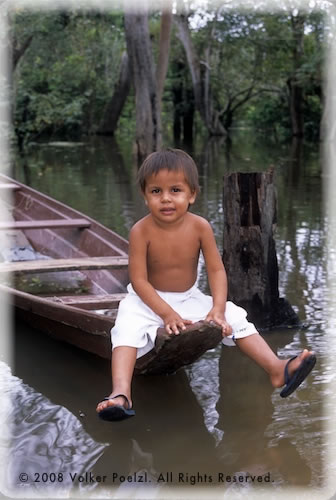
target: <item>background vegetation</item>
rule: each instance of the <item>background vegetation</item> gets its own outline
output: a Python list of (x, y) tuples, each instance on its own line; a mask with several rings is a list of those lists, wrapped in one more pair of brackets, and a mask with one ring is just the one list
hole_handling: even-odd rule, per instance
[[(165, 22), (169, 29), (166, 38), (167, 65), (162, 93), (157, 93), (150, 80), (143, 84), (149, 91), (149, 102), (159, 102), (160, 119), (154, 117), (152, 122), (160, 127), (164, 142), (192, 141), (198, 133), (213, 135), (229, 135), (232, 127), (252, 127), (260, 133), (272, 135), (278, 140), (293, 136), (304, 137), (315, 142), (319, 139), (324, 97), (322, 82), (326, 31), (323, 12), (291, 8), (273, 13), (263, 13), (251, 10), (239, 12), (223, 7), (176, 12), (168, 12)], [(132, 61), (136, 56), (137, 69), (143, 62), (146, 73), (152, 76), (158, 68), (164, 25), (163, 13), (128, 14), (128, 27), (125, 12), (100, 12), (77, 10), (40, 12), (14, 9), (11, 14), (14, 79), (13, 115), (15, 136), (21, 149), (32, 141), (56, 139), (74, 140), (95, 134), (117, 134), (133, 135), (136, 142), (141, 143), (137, 127), (139, 110), (145, 112), (146, 104), (138, 92), (142, 77), (135, 73)], [(139, 60), (148, 50), (148, 43), (138, 55), (127, 37), (127, 30), (134, 35), (136, 27), (138, 39), (134, 43), (139, 46), (148, 39), (150, 46), (149, 60)], [(149, 149), (155, 149), (162, 140), (159, 136), (158, 142), (149, 145)], [(141, 128), (148, 129), (143, 118)]]

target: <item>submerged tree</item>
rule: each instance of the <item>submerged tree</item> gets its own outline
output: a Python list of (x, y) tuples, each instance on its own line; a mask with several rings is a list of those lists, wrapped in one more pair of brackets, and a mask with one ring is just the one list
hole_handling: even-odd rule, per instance
[(161, 103), (165, 79), (167, 73), (171, 31), (172, 13), (172, 5), (168, 3), (161, 16), (161, 23), (158, 61), (155, 67), (148, 22), (148, 10), (143, 8), (138, 10), (125, 8), (125, 32), (133, 84), (135, 92), (136, 116), (136, 150), (137, 160), (140, 164), (146, 156), (160, 147), (162, 141), (161, 118)]
[(45, 12), (12, 11), (12, 26), (15, 106), (14, 110), (16, 131), (26, 141), (53, 136), (70, 138), (98, 133), (112, 135), (120, 131), (135, 134), (138, 161), (160, 146), (163, 131), (178, 139), (182, 136), (190, 142), (198, 129), (206, 132), (211, 136), (224, 136), (239, 119), (256, 128), (290, 131), (292, 122), (294, 135), (302, 135), (302, 129), (313, 137), (319, 126), (323, 97), (321, 81), (323, 54), (323, 16), (315, 12), (301, 12), (292, 8), (292, 0), (288, 8), (273, 14), (261, 13), (247, 0), (248, 11), (238, 11), (227, 3), (215, 8), (211, 7), (176, 13), (172, 30), (172, 5), (167, 3), (164, 12), (135, 11), (93, 12), (77, 10)]
[(121, 58), (119, 73), (119, 77), (116, 83), (112, 97), (106, 106), (102, 120), (97, 130), (97, 134), (102, 135), (114, 135), (117, 128), (118, 122), (120, 117), (130, 90), (131, 84), (131, 77), (129, 59), (127, 52), (124, 51)]
[(300, 320), (287, 300), (279, 297), (278, 280), (278, 264), (273, 234), (277, 216), (276, 197), (274, 181), (274, 169), (266, 172), (250, 173), (233, 173), (224, 177), (223, 203), (225, 217), (224, 226), (223, 249), (223, 260), (227, 269), (229, 284), (229, 299), (242, 306), (247, 310), (251, 321), (255, 323), (258, 328), (272, 328), (276, 326), (284, 326), (297, 325)]
[(133, 83), (135, 92), (136, 120), (136, 153), (138, 162), (141, 162), (147, 154), (155, 150), (161, 145), (161, 129), (157, 90), (155, 79), (154, 63), (150, 39), (148, 23), (148, 12), (142, 10), (138, 12), (127, 9), (125, 13), (125, 33)]
[(184, 12), (175, 16), (175, 22), (178, 28), (178, 35), (184, 48), (190, 72), (194, 95), (195, 105), (200, 114), (203, 122), (210, 135), (225, 135), (225, 130), (219, 119), (219, 114), (217, 109), (215, 109), (211, 92), (210, 64), (211, 44), (214, 34), (215, 25), (212, 27), (208, 40), (209, 40), (205, 50), (205, 60), (201, 61), (200, 57), (197, 52), (194, 46), (189, 28), (188, 17)]

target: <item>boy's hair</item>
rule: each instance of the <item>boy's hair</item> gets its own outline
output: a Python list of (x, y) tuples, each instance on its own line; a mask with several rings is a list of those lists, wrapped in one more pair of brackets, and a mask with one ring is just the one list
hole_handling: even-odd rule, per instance
[(146, 179), (152, 175), (156, 175), (161, 170), (166, 169), (169, 171), (183, 171), (186, 181), (189, 186), (192, 193), (200, 191), (197, 166), (192, 158), (185, 152), (179, 149), (167, 148), (167, 149), (152, 153), (145, 159), (138, 172), (137, 179), (137, 183), (144, 194), (146, 186)]

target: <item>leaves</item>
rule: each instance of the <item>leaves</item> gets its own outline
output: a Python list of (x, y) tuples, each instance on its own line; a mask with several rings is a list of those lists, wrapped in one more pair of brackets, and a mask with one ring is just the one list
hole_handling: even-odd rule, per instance
[[(113, 24), (121, 18), (115, 14), (98, 16), (83, 12), (70, 11), (65, 14), (61, 12), (45, 13), (28, 13), (24, 11), (15, 14), (12, 23), (13, 36), (17, 44), (23, 43), (26, 37), (33, 35), (33, 39), (20, 63), (15, 75), (16, 98), (14, 116), (14, 126), (17, 132), (24, 135), (26, 141), (35, 140), (45, 134), (66, 137), (92, 133), (97, 125), (118, 73), (121, 53), (125, 45), (123, 32)], [(26, 27), (29, 20), (29, 29)]]
[[(281, 134), (290, 129), (287, 83), (289, 79), (302, 89), (304, 115), (310, 135), (318, 132), (322, 109), (321, 94), (325, 31), (323, 14), (316, 11), (299, 12), (294, 2), (272, 14), (254, 9), (252, 0), (245, 3), (249, 10), (236, 10), (228, 1), (216, 7), (206, 3), (196, 8), (188, 16), (190, 34), (200, 65), (201, 80), (209, 111), (226, 127), (243, 122), (258, 128), (275, 128)], [(111, 96), (119, 74), (121, 55), (126, 47), (122, 12), (93, 12), (83, 10), (41, 11), (14, 9), (11, 13), (13, 47), (19, 57), (14, 76), (15, 101), (14, 108), (14, 127), (17, 135), (27, 142), (43, 137), (57, 136), (71, 139), (79, 135), (95, 133)], [(173, 30), (167, 78), (164, 87), (162, 107), (163, 127), (170, 138), (175, 120), (186, 121), (193, 113), (195, 105), (191, 78), (184, 50), (176, 35), (176, 26)], [(119, 124), (119, 133), (133, 134), (135, 129), (134, 94), (131, 93), (125, 104)], [(153, 13), (150, 18), (151, 42), (157, 59), (160, 30), (160, 15)], [(195, 124), (200, 122), (199, 116), (195, 115)], [(300, 30), (303, 42), (299, 48)]]

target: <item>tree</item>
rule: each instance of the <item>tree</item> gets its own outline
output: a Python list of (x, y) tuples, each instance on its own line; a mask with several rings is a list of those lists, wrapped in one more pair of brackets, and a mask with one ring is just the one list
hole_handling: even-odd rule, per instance
[(276, 196), (274, 181), (274, 169), (263, 172), (243, 173), (237, 172), (224, 176), (223, 205), (225, 217), (223, 243), (223, 261), (227, 270), (229, 285), (229, 299), (246, 309), (249, 315), (250, 320), (256, 324), (257, 328), (271, 328), (278, 326), (299, 325), (299, 319), (289, 303), (279, 296), (278, 283), (278, 263), (273, 233), (277, 215)]
[(303, 137), (304, 133), (304, 119), (303, 112), (304, 90), (302, 85), (298, 78), (298, 73), (303, 63), (304, 45), (305, 15), (300, 11), (295, 15), (292, 11), (290, 15), (290, 20), (293, 40), (292, 51), (292, 56), (293, 70), (287, 81), (289, 92), (289, 106), (292, 130), (292, 135), (298, 137)]
[(15, 97), (14, 124), (17, 135), (21, 142), (28, 142), (44, 136), (49, 137), (53, 136), (73, 138), (83, 134), (90, 134), (95, 132), (109, 98), (110, 90), (116, 82), (122, 53), (125, 49), (125, 43), (120, 14), (92, 13), (78, 11), (36, 12), (20, 11), (12, 14), (12, 37), (17, 47), (23, 47), (24, 41), (32, 37), (29, 47), (21, 57), (14, 74), (14, 89)]
[(172, 20), (173, 20), (172, 9), (172, 0), (166, 0), (165, 6), (163, 9), (161, 16), (160, 34), (159, 45), (159, 52), (157, 66), (156, 77), (158, 100), (160, 106), (161, 104), (162, 98), (166, 76), (167, 74), (169, 57), (171, 36)]
[(148, 10), (145, 8), (138, 11), (125, 8), (125, 33), (127, 44), (127, 50), (129, 58), (136, 103), (136, 154), (138, 163), (141, 163), (146, 156), (160, 147), (162, 141), (161, 118), (161, 102), (165, 78), (167, 72), (172, 20), (172, 5), (168, 3), (161, 16), (161, 24), (158, 61), (156, 68), (153, 56), (148, 21)]
[(204, 124), (210, 135), (225, 135), (225, 130), (220, 121), (218, 111), (214, 108), (211, 94), (210, 79), (210, 63), (211, 41), (214, 33), (214, 26), (212, 29), (209, 37), (209, 41), (205, 51), (205, 60), (202, 64), (203, 66), (201, 69), (201, 61), (195, 49), (191, 36), (189, 28), (188, 17), (185, 13), (175, 15), (174, 19), (177, 25), (179, 38), (184, 47), (192, 81), (195, 103)]
[(126, 51), (124, 51), (121, 58), (121, 61), (118, 80), (115, 86), (113, 95), (106, 107), (102, 121), (98, 129), (97, 134), (104, 135), (114, 135), (118, 122), (120, 116), (131, 87), (131, 77), (129, 59)]
[(136, 154), (138, 163), (141, 163), (146, 156), (151, 152), (156, 150), (161, 145), (161, 126), (153, 58), (150, 40), (148, 22), (148, 12), (144, 10), (138, 12), (127, 9), (125, 11), (125, 33), (127, 44), (127, 50), (130, 62), (133, 85), (135, 90), (136, 110)]
[(262, 70), (263, 59), (262, 54), (264, 48), (254, 41), (259, 35), (260, 24), (258, 15), (254, 13), (234, 13), (220, 9), (204, 14), (205, 21), (198, 27), (191, 30), (190, 25), (193, 21), (193, 15), (187, 16), (184, 12), (174, 17), (178, 28), (178, 35), (184, 47), (193, 86), (195, 104), (209, 135), (225, 135), (229, 130), (237, 113), (253, 98), (263, 92), (269, 91), (264, 78), (266, 74)]

